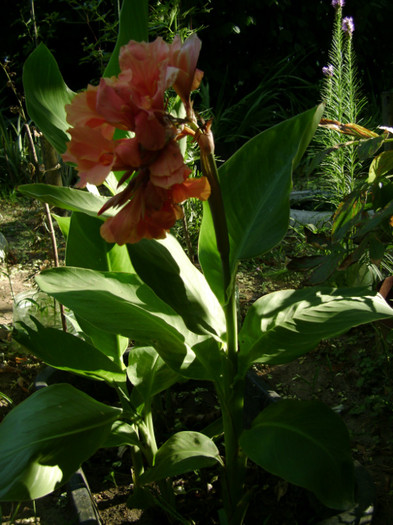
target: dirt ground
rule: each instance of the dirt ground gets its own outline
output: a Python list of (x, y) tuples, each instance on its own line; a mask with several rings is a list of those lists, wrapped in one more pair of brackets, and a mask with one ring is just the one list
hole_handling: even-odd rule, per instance
[[(313, 352), (291, 364), (274, 367), (258, 367), (257, 372), (262, 378), (270, 383), (281, 396), (305, 399), (320, 399), (336, 410), (346, 422), (350, 432), (354, 457), (364, 465), (373, 478), (376, 489), (375, 515), (373, 525), (393, 525), (393, 384), (391, 356), (391, 344), (383, 340), (379, 328), (374, 326), (353, 330), (346, 335), (329, 342), (325, 341)], [(13, 298), (22, 292), (34, 289), (34, 275), (42, 269), (52, 265), (51, 247), (42, 206), (37, 203), (0, 201), (0, 231), (7, 239), (9, 246), (7, 261), (0, 261), (0, 395), (0, 420), (13, 406), (21, 401), (33, 391), (33, 381), (42, 364), (32, 356), (24, 354), (10, 338), (13, 318)], [(111, 477), (112, 468), (109, 464), (107, 476), (102, 475), (101, 489), (94, 480), (94, 497), (102, 513), (104, 522), (110, 525), (133, 523), (144, 523), (142, 517), (129, 513), (124, 503), (119, 503), (119, 492), (128, 490), (127, 482), (123, 485)], [(292, 282), (281, 277), (266, 283), (262, 282), (262, 274), (258, 265), (241, 267), (238, 279), (241, 311), (244, 312), (251, 303), (262, 294), (275, 289), (292, 287)], [(39, 503), (43, 509), (40, 523), (63, 525), (74, 523), (66, 517), (70, 511), (66, 495), (61, 491), (47, 498), (48, 506), (57, 508), (61, 517), (46, 516), (43, 501)], [(25, 506), (18, 515), (22, 519), (31, 519), (32, 507)], [(285, 505), (285, 493), (280, 502)], [(28, 523), (17, 519), (14, 523)]]

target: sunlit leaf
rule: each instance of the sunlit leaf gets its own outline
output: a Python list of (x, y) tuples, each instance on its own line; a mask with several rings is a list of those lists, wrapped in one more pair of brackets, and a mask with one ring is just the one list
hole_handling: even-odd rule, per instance
[[(259, 134), (244, 145), (227, 161), (219, 168), (219, 176), (228, 225), (230, 246), (230, 263), (231, 273), (235, 271), (238, 260), (253, 257), (266, 252), (276, 245), (286, 233), (289, 222), (289, 200), (292, 171), (300, 160), (316, 129), (322, 114), (323, 106), (319, 106), (269, 129)], [(211, 287), (223, 305), (227, 300), (223, 279), (221, 262), (217, 248), (212, 219), (207, 205), (205, 203), (199, 243), (199, 257), (205, 275)]]
[[(72, 211), (79, 211), (96, 218), (99, 211), (108, 199), (105, 197), (97, 196), (87, 191), (38, 183), (32, 184), (22, 185), (18, 187), (18, 191), (25, 195), (29, 196), (42, 202), (47, 202), (48, 204)], [(112, 216), (117, 212), (111, 209), (101, 215), (102, 219)]]
[(208, 334), (201, 335), (190, 331), (186, 326), (182, 317), (156, 295), (136, 274), (101, 272), (81, 268), (61, 267), (42, 272), (36, 279), (41, 289), (54, 297), (92, 325), (109, 333), (118, 333), (133, 340), (140, 346), (153, 346), (168, 365), (182, 375), (199, 379), (216, 379), (220, 376), (222, 355), (220, 342)]
[(222, 464), (218, 449), (212, 440), (203, 434), (197, 432), (187, 431), (183, 431), (175, 434), (168, 439), (160, 448), (155, 456), (154, 467), (146, 471), (140, 478), (140, 482), (144, 484), (193, 471), (202, 468), (211, 466), (217, 463)]
[(80, 466), (82, 462), (88, 459), (104, 442), (111, 428), (113, 422), (121, 416), (122, 411), (98, 402), (68, 384), (58, 384), (39, 390), (17, 406), (4, 419), (0, 426), (0, 501), (19, 501), (37, 499), (51, 492), (67, 481)]
[(30, 117), (52, 145), (60, 154), (66, 152), (66, 143), (69, 139), (66, 130), (70, 127), (66, 120), (66, 116), (65, 105), (70, 103), (75, 95), (65, 84), (55, 59), (47, 47), (42, 42), (31, 54), (27, 59), (24, 65), (23, 72), (23, 84), (27, 110)]
[(393, 309), (379, 296), (362, 296), (363, 289), (339, 289), (311, 288), (300, 290), (283, 290), (266, 295), (256, 301), (249, 310), (239, 335), (240, 352), (239, 356), (240, 368), (240, 374), (245, 374), (252, 363), (256, 362), (274, 364), (287, 363), (313, 349), (322, 339), (336, 336), (341, 334), (353, 327), (361, 324), (392, 317)]
[(140, 41), (148, 41), (148, 0), (123, 0), (120, 15), (118, 35), (115, 47), (108, 64), (103, 75), (105, 77), (110, 77), (118, 74), (120, 70), (118, 60), (120, 48), (131, 40)]

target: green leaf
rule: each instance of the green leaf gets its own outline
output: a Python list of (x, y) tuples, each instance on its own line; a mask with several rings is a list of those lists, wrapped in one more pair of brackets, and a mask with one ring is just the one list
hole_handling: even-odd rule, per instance
[(134, 272), (126, 247), (108, 243), (104, 240), (100, 234), (100, 228), (102, 224), (102, 220), (88, 215), (84, 213), (74, 212), (72, 215), (66, 251), (66, 265), (104, 271)]
[(358, 231), (356, 235), (359, 239), (360, 238), (365, 235), (371, 231), (375, 230), (385, 221), (390, 220), (391, 216), (393, 216), (393, 201), (391, 201), (382, 209), (378, 211), (366, 221)]
[[(230, 271), (234, 273), (238, 260), (253, 257), (266, 252), (276, 245), (286, 233), (289, 222), (289, 199), (292, 171), (299, 161), (311, 139), (322, 116), (323, 106), (319, 106), (269, 129), (261, 133), (249, 141), (232, 156), (219, 170), (219, 176), (228, 226), (230, 245)], [(222, 304), (226, 302), (226, 290), (223, 290), (222, 268), (216, 244), (212, 219), (205, 204), (199, 243), (199, 257), (205, 275), (211, 287)]]
[(136, 427), (127, 423), (123, 421), (117, 420), (112, 425), (111, 430), (101, 448), (112, 448), (124, 446), (135, 446), (140, 447), (141, 444), (139, 440), (138, 435), (136, 431)]
[(321, 257), (321, 261), (320, 262), (312, 273), (307, 280), (307, 284), (311, 285), (315, 285), (323, 283), (327, 283), (332, 277), (342, 263), (345, 258), (345, 253), (341, 245), (335, 244), (327, 255)]
[(359, 221), (364, 209), (364, 201), (359, 194), (356, 192), (347, 196), (343, 202), (339, 206), (334, 216), (332, 228), (332, 236), (334, 241), (341, 241), (348, 233)]
[[(66, 265), (104, 271), (133, 272), (132, 265), (126, 247), (107, 243), (100, 235), (101, 220), (78, 212), (73, 212), (71, 222), (66, 251)], [(128, 345), (128, 338), (122, 337), (116, 333), (112, 334), (104, 331), (81, 319), (76, 318), (84, 333), (89, 336), (93, 344), (105, 354), (114, 358), (117, 364), (121, 364), (123, 354)]]
[(384, 151), (374, 158), (370, 166), (369, 170), (369, 174), (367, 182), (372, 183), (377, 179), (387, 174), (393, 170), (393, 151)]
[(150, 347), (133, 347), (128, 354), (128, 360), (127, 375), (131, 383), (142, 397), (144, 401), (151, 400), (152, 397), (168, 388), (178, 381), (180, 376), (170, 368), (166, 364), (160, 357), (154, 348)]
[[(99, 211), (108, 199), (105, 197), (97, 196), (87, 191), (38, 183), (39, 184), (30, 184), (19, 186), (18, 190), (23, 194), (47, 203), (54, 206), (73, 211), (79, 211), (96, 218)], [(102, 219), (115, 215), (118, 211), (111, 209), (101, 215)]]
[(360, 160), (365, 160), (373, 156), (380, 148), (383, 144), (386, 139), (386, 135), (382, 135), (365, 140), (361, 140), (361, 141), (357, 149), (357, 153)]
[(266, 295), (256, 301), (249, 310), (239, 335), (240, 352), (239, 357), (239, 374), (244, 375), (252, 363), (256, 362), (274, 364), (287, 363), (313, 349), (323, 339), (336, 336), (358, 325), (392, 317), (393, 311), (381, 296), (360, 296), (364, 289), (343, 289), (311, 288), (300, 290), (283, 290)]
[(57, 215), (52, 213), (52, 215), (56, 221), (62, 233), (65, 240), (67, 241), (70, 225), (70, 223), (71, 217)]
[(34, 318), (35, 330), (22, 322), (23, 331), (19, 327), (14, 334), (14, 339), (27, 348), (33, 354), (49, 365), (55, 368), (75, 373), (82, 376), (107, 381), (108, 383), (117, 382), (126, 382), (125, 370), (121, 365), (121, 361), (118, 363), (107, 357), (96, 348), (77, 337), (63, 331), (52, 328), (46, 328)]
[(344, 509), (351, 507), (354, 502), (354, 469), (351, 454), (350, 440), (347, 429), (339, 416), (322, 403), (318, 401), (283, 400), (273, 404), (262, 411), (253, 422), (251, 429), (243, 431), (240, 440), (241, 446), (250, 459), (269, 472), (313, 492), (323, 504), (331, 508)]
[(66, 152), (66, 143), (69, 139), (66, 131), (70, 127), (66, 120), (66, 116), (65, 105), (70, 103), (75, 95), (65, 84), (55, 59), (47, 47), (42, 42), (31, 54), (27, 59), (24, 65), (23, 72), (23, 84), (28, 114), (56, 150), (60, 153)]
[(140, 41), (148, 41), (148, 0), (124, 0), (122, 6), (120, 14), (119, 27), (117, 41), (113, 52), (103, 75), (105, 77), (110, 77), (118, 74), (120, 70), (118, 61), (118, 57), (121, 47), (126, 44), (131, 40)]
[(91, 456), (104, 442), (113, 422), (121, 416), (121, 410), (98, 402), (67, 384), (58, 384), (39, 390), (21, 403), (6, 416), (0, 426), (0, 501), (17, 501), (37, 499), (49, 493), (67, 481), (72, 474), (79, 468), (80, 464)]
[(159, 449), (155, 457), (154, 466), (143, 474), (140, 479), (140, 483), (144, 484), (183, 474), (198, 469), (211, 466), (217, 463), (222, 464), (218, 449), (212, 440), (201, 433), (189, 431), (183, 431), (175, 434), (168, 439)]
[(156, 294), (176, 311), (183, 319), (188, 328), (193, 332), (200, 334), (211, 334), (222, 338), (226, 329), (224, 313), (221, 306), (212, 292), (203, 274), (192, 264), (179, 243), (172, 235), (168, 235), (164, 240), (143, 240), (135, 244), (128, 245), (129, 254), (135, 269), (142, 280), (153, 289)]
[(223, 357), (220, 341), (216, 341), (212, 336), (195, 334), (187, 328), (182, 318), (168, 305), (164, 302), (135, 274), (100, 272), (79, 268), (61, 267), (42, 272), (36, 279), (41, 289), (67, 306), (86, 321), (108, 333), (117, 333), (134, 340), (141, 346), (153, 346), (168, 365), (180, 374), (197, 379), (217, 379), (221, 372), (221, 361)]

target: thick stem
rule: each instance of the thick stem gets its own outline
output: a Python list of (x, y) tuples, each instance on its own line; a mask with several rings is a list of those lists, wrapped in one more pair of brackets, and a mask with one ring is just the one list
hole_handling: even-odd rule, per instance
[(244, 499), (244, 487), (247, 458), (240, 449), (239, 440), (243, 425), (244, 381), (233, 381), (225, 385), (223, 389), (218, 386), (217, 390), (222, 412), (224, 432), (225, 456), (225, 468), (222, 483), (224, 508), (228, 521), (229, 525), (239, 525), (242, 523), (246, 508), (241, 504)]
[(221, 258), (225, 296), (224, 312), (225, 312), (227, 336), (227, 356), (222, 382), (215, 384), (222, 412), (224, 431), (225, 455), (225, 469), (223, 475), (223, 499), (226, 516), (229, 524), (234, 525), (241, 525), (245, 514), (244, 495), (244, 487), (246, 459), (240, 448), (239, 441), (243, 426), (244, 380), (237, 379), (238, 359), (238, 338), (237, 311), (235, 293), (235, 268), (231, 268), (229, 235), (223, 199), (219, 182), (218, 173), (213, 153), (214, 145), (212, 136), (208, 127), (206, 133), (197, 138), (201, 152), (202, 171), (210, 182), (211, 192), (209, 203), (216, 236), (217, 249)]

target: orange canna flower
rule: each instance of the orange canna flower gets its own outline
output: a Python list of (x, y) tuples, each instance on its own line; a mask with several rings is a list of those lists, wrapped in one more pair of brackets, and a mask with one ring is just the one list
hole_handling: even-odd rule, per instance
[(127, 243), (134, 243), (139, 241), (143, 238), (153, 239), (154, 238), (165, 238), (167, 232), (182, 215), (181, 208), (171, 202), (168, 191), (157, 187), (149, 181), (147, 183), (139, 185), (135, 191), (132, 200), (114, 217), (109, 218), (101, 227), (101, 234), (107, 242), (115, 242), (120, 245)]
[(168, 70), (169, 54), (169, 45), (160, 37), (151, 43), (130, 41), (127, 45), (123, 46), (119, 55), (119, 63), (121, 71), (130, 71), (132, 76), (132, 80), (129, 86), (133, 102), (137, 107), (148, 112), (156, 110), (161, 111), (164, 105), (164, 93), (168, 89), (175, 79), (176, 72)]
[[(100, 214), (110, 207), (121, 207), (117, 215), (107, 220), (101, 228), (101, 234), (108, 241), (120, 244), (137, 242), (142, 238), (162, 238), (182, 215), (180, 203), (192, 196), (204, 200), (210, 196), (210, 185), (206, 178), (190, 179), (191, 170), (186, 166), (176, 139), (182, 134), (182, 126), (165, 112), (165, 91), (173, 85), (186, 107), (188, 117), (195, 122), (190, 99), (190, 92), (199, 86), (203, 73), (195, 69), (201, 45), (200, 40), (194, 35), (181, 44), (179, 36), (169, 45), (159, 38), (150, 43), (131, 41), (121, 49), (119, 57), (120, 73), (117, 77), (101, 79), (98, 87), (89, 86), (85, 92), (78, 94), (67, 108), (67, 120), (74, 127), (69, 130), (71, 137), (64, 159), (77, 165), (80, 177), (77, 187), (83, 187), (88, 183), (100, 185), (112, 170), (125, 172), (120, 182), (130, 179), (126, 189), (111, 198), (101, 210)], [(115, 128), (132, 132), (132, 138), (114, 139)]]
[(181, 183), (190, 175), (191, 171), (184, 163), (178, 143), (174, 141), (170, 141), (163, 150), (162, 149), (155, 161), (151, 163), (149, 167), (150, 175), (150, 179), (153, 184), (159, 187), (165, 188), (169, 188), (175, 184)]
[(67, 122), (74, 127), (81, 126), (88, 126), (93, 128), (101, 125), (107, 122), (105, 118), (97, 112), (96, 105), (97, 107), (97, 94), (98, 88), (91, 85), (89, 85), (85, 91), (78, 94), (74, 97), (71, 103), (66, 105), (65, 107), (67, 114)]
[(174, 40), (171, 47), (170, 65), (178, 70), (175, 82), (172, 84), (175, 90), (185, 105), (188, 117), (191, 109), (190, 95), (192, 91), (198, 88), (203, 77), (203, 72), (197, 69), (196, 67), (201, 47), (201, 42), (195, 33), (182, 44), (179, 36), (177, 35)]
[(77, 164), (80, 180), (76, 186), (81, 188), (85, 187), (87, 183), (98, 185), (102, 184), (111, 171), (115, 161), (115, 156), (114, 152), (115, 144), (111, 139), (114, 129), (107, 126), (96, 127), (98, 128), (80, 127), (76, 127), (69, 130), (72, 138), (68, 146), (67, 152), (63, 156), (63, 160)]

